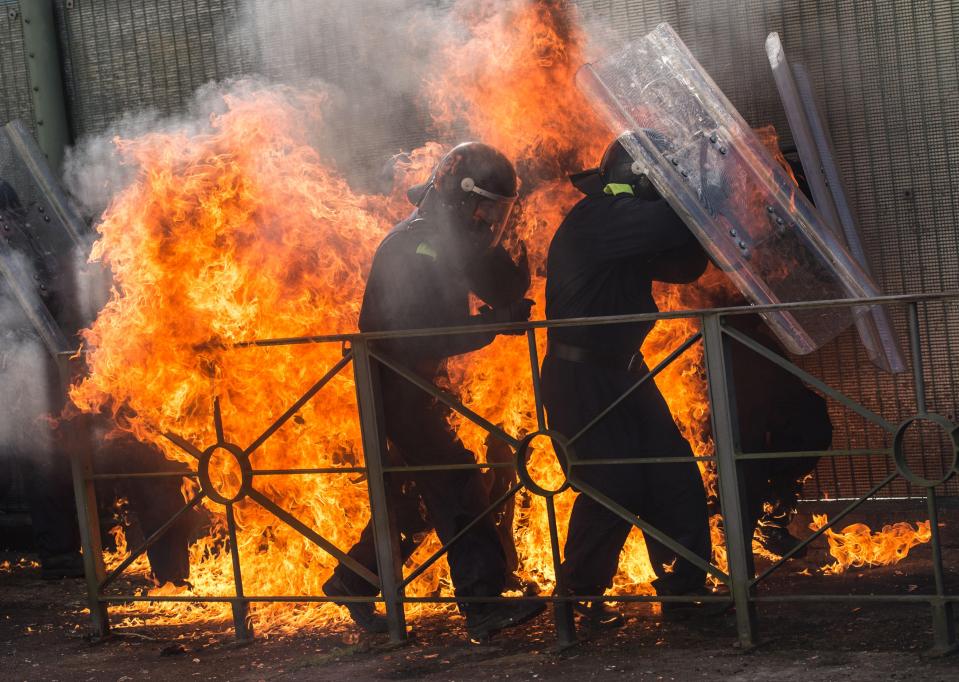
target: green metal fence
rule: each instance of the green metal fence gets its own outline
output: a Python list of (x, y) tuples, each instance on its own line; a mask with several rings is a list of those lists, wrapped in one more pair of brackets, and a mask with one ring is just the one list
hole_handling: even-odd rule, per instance
[[(956, 648), (953, 605), (959, 598), (948, 586), (938, 522), (941, 492), (957, 473), (959, 429), (954, 419), (934, 412), (926, 400), (936, 380), (928, 381), (921, 322), (924, 306), (959, 304), (959, 294), (937, 294), (743, 308), (733, 308), (455, 328), (260, 340), (242, 346), (271, 346), (297, 344), (344, 344), (344, 355), (250, 445), (226, 441), (218, 403), (214, 402), (215, 442), (202, 449), (173, 432), (165, 436), (194, 459), (198, 491), (171, 520), (156, 531), (109, 575), (105, 574), (95, 518), (95, 479), (122, 478), (123, 474), (94, 472), (89, 451), (76, 455), (74, 471), (79, 515), (86, 522), (83, 534), (89, 601), (95, 631), (100, 637), (109, 631), (107, 605), (120, 602), (227, 602), (232, 604), (237, 637), (248, 640), (252, 635), (248, 604), (259, 602), (328, 602), (371, 601), (385, 603), (391, 640), (406, 639), (404, 603), (496, 601), (502, 597), (407, 597), (404, 589), (487, 514), (521, 490), (545, 498), (554, 571), (562, 583), (554, 496), (570, 485), (710, 574), (729, 590), (716, 596), (567, 595), (559, 588), (554, 595), (509, 598), (551, 602), (558, 643), (568, 645), (576, 639), (570, 604), (574, 601), (649, 602), (686, 601), (726, 601), (735, 608), (738, 638), (745, 647), (757, 643), (756, 604), (781, 601), (838, 601), (926, 604), (931, 608), (935, 651), (944, 652)], [(716, 464), (729, 570), (706, 562), (642, 518), (635, 515), (577, 476), (577, 468), (591, 464), (576, 457), (575, 442), (582, 434), (558, 434), (550, 430), (540, 395), (536, 329), (617, 324), (675, 318), (696, 319), (700, 328), (634, 384), (623, 397), (648, 381), (695, 344), (704, 345), (715, 456), (665, 459), (658, 453), (630, 453), (629, 457), (601, 461), (611, 466), (707, 460)], [(889, 472), (841, 509), (828, 524), (804, 540), (804, 547), (901, 478), (923, 490), (930, 522), (932, 550), (932, 590), (926, 593), (877, 595), (849, 594), (777, 594), (765, 589), (767, 577), (780, 570), (797, 548), (757, 575), (751, 575), (748, 539), (744, 529), (742, 464), (748, 460), (788, 457), (817, 457), (827, 453), (829, 460), (863, 456), (887, 464)], [(403, 569), (386, 482), (389, 475), (415, 476), (417, 471), (449, 469), (449, 465), (393, 466), (388, 463), (377, 379), (379, 366), (389, 368), (512, 448), (519, 481), (423, 563), (406, 573)], [(905, 417), (880, 413), (725, 324), (727, 317), (776, 309), (845, 307), (870, 303), (903, 308), (908, 321), (914, 403)], [(822, 452), (744, 453), (739, 446), (735, 386), (729, 352), (736, 342), (788, 371), (848, 411), (879, 427), (892, 438), (889, 447)], [(537, 427), (532, 433), (509, 433), (386, 355), (376, 346), (379, 340), (496, 330), (524, 332), (528, 338), (530, 374), (536, 403)], [(333, 598), (313, 595), (251, 595), (245, 591), (237, 553), (235, 505), (249, 501), (258, 504), (378, 587), (382, 596)], [(231, 540), (234, 592), (232, 597), (116, 595), (103, 591), (184, 513), (205, 499), (223, 509)], [(353, 368), (365, 466), (258, 471), (250, 456), (349, 364)], [(274, 502), (257, 487), (258, 477), (307, 473), (333, 476), (361, 472), (366, 475), (375, 536), (379, 576), (354, 563), (344, 552)], [(538, 435), (552, 438), (569, 477), (559, 490), (543, 489), (527, 472), (530, 441)], [(905, 432), (921, 421), (943, 431), (945, 451), (933, 453), (943, 465), (938, 472), (914, 470), (914, 454), (905, 443)], [(209, 474), (210, 458), (219, 450), (230, 454), (243, 472), (240, 488), (232, 494), (217, 490)], [(620, 402), (621, 396), (582, 430), (589, 430)]]

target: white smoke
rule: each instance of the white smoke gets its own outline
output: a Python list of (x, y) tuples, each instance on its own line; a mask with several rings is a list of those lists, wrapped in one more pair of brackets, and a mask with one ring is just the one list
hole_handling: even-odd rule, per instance
[(51, 410), (49, 385), (52, 362), (45, 346), (32, 329), (20, 306), (4, 287), (0, 287), (0, 455), (41, 458), (49, 453), (51, 444), (50, 426), (46, 418)]

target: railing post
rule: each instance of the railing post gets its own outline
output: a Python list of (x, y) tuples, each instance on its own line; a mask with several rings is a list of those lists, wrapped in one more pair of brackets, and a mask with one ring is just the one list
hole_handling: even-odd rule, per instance
[(741, 473), (736, 457), (738, 442), (738, 431), (731, 363), (723, 336), (719, 314), (710, 314), (703, 317), (703, 331), (707, 373), (713, 431), (717, 460), (719, 490), (732, 594), (736, 610), (737, 629), (740, 644), (747, 649), (755, 645), (755, 605), (750, 599), (750, 583), (753, 577), (750, 539), (747, 534), (743, 512), (746, 507), (744, 492), (740, 485)]
[(384, 468), (386, 464), (386, 441), (377, 369), (373, 364), (367, 340), (359, 338), (352, 342), (354, 374), (365, 464), (367, 469), (367, 476), (379, 579), (385, 604), (390, 640), (398, 644), (406, 639), (406, 629), (402, 582), (402, 557)]
[[(94, 637), (98, 639), (106, 637), (109, 633), (109, 623), (106, 605), (99, 600), (99, 587), (105, 577), (97, 501), (93, 474), (91, 433), (83, 426), (75, 422), (67, 426), (72, 431), (67, 450), (71, 461), (72, 476), (87, 588), (87, 601), (91, 616)], [(67, 354), (61, 353), (56, 356), (61, 385), (65, 396), (72, 377), (71, 360)], [(67, 452), (57, 453), (64, 457)], [(61, 442), (68, 439), (57, 439)]]
[[(953, 652), (959, 647), (957, 643), (953, 604), (945, 600), (946, 594), (945, 578), (939, 522), (937, 498), (935, 486), (928, 486), (926, 490), (927, 506), (930, 527), (933, 558), (933, 569), (936, 591), (936, 600), (932, 602), (934, 645), (932, 652), (937, 655), (945, 655)], [(928, 412), (923, 358), (922, 354), (918, 307), (917, 302), (913, 301), (908, 304), (908, 312), (910, 344), (917, 412), (921, 416), (926, 416)]]
[(952, 602), (946, 601), (946, 588), (941, 539), (938, 525), (939, 521), (936, 490), (930, 486), (927, 490), (927, 506), (929, 518), (933, 556), (933, 567), (936, 591), (936, 600), (932, 603), (934, 644), (932, 652), (937, 655), (945, 655), (955, 652), (959, 646), (956, 639), (956, 629)]

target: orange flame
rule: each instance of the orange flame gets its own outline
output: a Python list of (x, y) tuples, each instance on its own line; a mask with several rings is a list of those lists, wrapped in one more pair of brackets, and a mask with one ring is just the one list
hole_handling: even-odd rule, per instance
[[(833, 563), (822, 567), (822, 571), (827, 574), (842, 574), (850, 568), (860, 568), (866, 566), (879, 566), (895, 564), (906, 558), (912, 548), (931, 541), (931, 529), (929, 521), (918, 521), (914, 529), (911, 523), (903, 522), (883, 526), (882, 531), (874, 532), (865, 524), (857, 523), (847, 526), (838, 533), (830, 529), (825, 532), (832, 557), (837, 560)], [(814, 531), (821, 529), (828, 523), (827, 515), (814, 515), (809, 527)]]

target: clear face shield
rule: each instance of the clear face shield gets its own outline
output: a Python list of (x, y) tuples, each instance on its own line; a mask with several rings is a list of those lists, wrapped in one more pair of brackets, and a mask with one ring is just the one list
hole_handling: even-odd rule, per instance
[(512, 211), (517, 199), (517, 195), (505, 196), (488, 191), (476, 185), (473, 179), (467, 177), (462, 180), (460, 188), (474, 196), (472, 215), (473, 227), (478, 234), (489, 240), (486, 246), (492, 248), (498, 245), (502, 240), (509, 222)]

